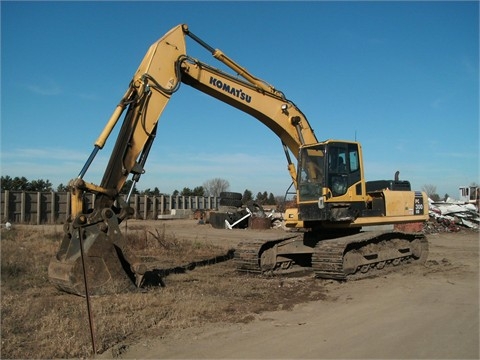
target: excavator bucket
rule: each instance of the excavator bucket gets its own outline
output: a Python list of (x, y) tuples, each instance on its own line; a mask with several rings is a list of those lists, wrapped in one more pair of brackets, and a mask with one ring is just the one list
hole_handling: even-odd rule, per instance
[[(49, 264), (48, 275), (51, 282), (60, 289), (67, 292), (83, 296), (85, 295), (84, 262), (88, 289), (88, 293), (92, 295), (98, 295), (123, 292), (134, 288), (135, 277), (130, 269), (130, 265), (124, 256), (122, 249), (116, 245), (109, 234), (99, 230), (97, 225), (75, 228), (71, 224), (69, 230), (65, 234), (59, 250)], [(80, 244), (81, 240), (83, 244), (83, 262)]]

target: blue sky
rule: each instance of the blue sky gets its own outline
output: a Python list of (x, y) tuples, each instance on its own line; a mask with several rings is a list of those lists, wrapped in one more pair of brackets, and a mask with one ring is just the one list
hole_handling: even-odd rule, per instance
[[(396, 170), (418, 190), (428, 183), (437, 187), (437, 194), (458, 196), (458, 186), (479, 183), (479, 2), (201, 2), (15, 2), (1, 1), (1, 176), (25, 176), (28, 180), (49, 179), (55, 187), (77, 176), (91, 151), (94, 143), (124, 92), (148, 47), (171, 28), (181, 23), (187, 23), (191, 31), (213, 47), (220, 49), (251, 72), (284, 92), (305, 114), (320, 140), (332, 138), (361, 141), (363, 148), (366, 180), (391, 179)], [(231, 191), (271, 192), (282, 196), (291, 183), (280, 141), (270, 130), (253, 118), (183, 84), (170, 101), (160, 119), (158, 134), (138, 190), (157, 187), (164, 193), (200, 186), (207, 180), (218, 177), (229, 181)], [(99, 184), (114, 139), (110, 139), (85, 177), (87, 181)], [(187, 53), (213, 66), (221, 66), (207, 51), (187, 38)]]

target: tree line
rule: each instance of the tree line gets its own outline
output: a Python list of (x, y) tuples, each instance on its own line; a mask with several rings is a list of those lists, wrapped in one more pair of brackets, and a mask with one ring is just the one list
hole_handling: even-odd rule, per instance
[[(48, 180), (41, 179), (29, 180), (24, 177), (11, 177), (7, 175), (0, 178), (0, 187), (2, 191), (23, 191), (46, 192), (54, 191), (53, 184)], [(219, 178), (215, 178), (206, 181), (200, 186), (193, 188), (185, 187), (181, 190), (174, 190), (172, 196), (214, 196), (219, 197), (222, 192), (229, 191), (230, 185), (227, 180)], [(252, 191), (245, 189), (242, 195), (242, 203), (245, 204), (251, 200), (263, 205), (274, 205), (278, 203), (278, 199), (273, 194), (266, 191), (257, 193), (254, 198)], [(133, 186), (131, 193), (140, 195), (155, 196), (165, 195), (157, 186), (153, 189), (148, 188), (141, 191), (137, 189), (132, 180), (127, 180), (119, 193), (128, 194)], [(60, 192), (69, 191), (68, 186), (61, 184), (54, 190)]]
[(2, 190), (17, 191), (29, 191), (44, 192), (53, 191), (52, 184), (49, 180), (38, 179), (31, 181), (24, 177), (19, 177), (1, 176), (0, 181), (0, 186)]

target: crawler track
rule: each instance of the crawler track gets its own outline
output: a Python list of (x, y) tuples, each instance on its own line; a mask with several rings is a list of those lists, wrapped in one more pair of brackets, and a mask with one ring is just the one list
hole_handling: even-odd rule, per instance
[(265, 243), (265, 241), (257, 240), (251, 241), (244, 241), (238, 244), (234, 254), (234, 260), (236, 267), (238, 271), (260, 273), (261, 271), (259, 261), (259, 252), (261, 248)]
[(410, 234), (399, 232), (365, 232), (341, 238), (321, 241), (315, 246), (312, 258), (312, 267), (317, 277), (341, 280), (356, 279), (377, 275), (381, 272), (390, 270), (393, 266), (397, 266), (409, 263), (425, 263), (428, 253), (428, 242), (423, 234)]
[[(423, 264), (428, 256), (428, 242), (423, 234), (414, 234), (399, 232), (365, 232), (339, 238), (318, 241), (312, 249), (311, 260), (311, 267), (316, 277), (340, 280), (358, 279), (377, 275), (390, 270), (397, 266), (413, 263)], [(251, 240), (240, 243), (235, 251), (234, 259), (238, 271), (258, 273), (262, 273), (263, 269), (261, 261), (263, 252), (291, 238), (280, 239), (267, 241), (261, 240)], [(280, 262), (278, 262), (277, 271), (281, 269)], [(296, 253), (291, 253), (292, 259)]]
[(233, 257), (237, 270), (242, 272), (263, 273), (260, 260), (262, 252), (273, 247), (277, 244), (299, 237), (298, 233), (291, 235), (285, 236), (275, 239), (266, 240), (264, 239), (248, 240), (240, 242), (235, 249), (234, 258)]

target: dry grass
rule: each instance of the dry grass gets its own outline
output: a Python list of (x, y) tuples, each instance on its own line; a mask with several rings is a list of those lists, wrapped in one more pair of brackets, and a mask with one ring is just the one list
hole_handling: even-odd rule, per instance
[[(255, 314), (270, 310), (290, 309), (297, 303), (325, 297), (322, 283), (309, 276), (282, 279), (240, 274), (236, 272), (231, 260), (213, 265), (199, 267), (181, 274), (171, 274), (165, 280), (167, 286), (144, 289), (133, 292), (92, 298), (92, 305), (97, 352), (101, 353), (119, 344), (126, 344), (147, 336), (162, 337), (174, 331), (207, 322), (248, 322), (255, 318)], [(25, 227), (1, 232), (1, 358), (92, 358), (92, 349), (85, 298), (59, 292), (48, 281), (47, 270), (50, 259), (56, 251), (62, 236), (62, 228)], [(136, 252), (142, 255), (163, 259), (168, 266), (177, 266), (224, 254), (225, 250), (206, 241), (185, 241), (165, 232), (165, 228), (130, 229), (128, 235)]]

